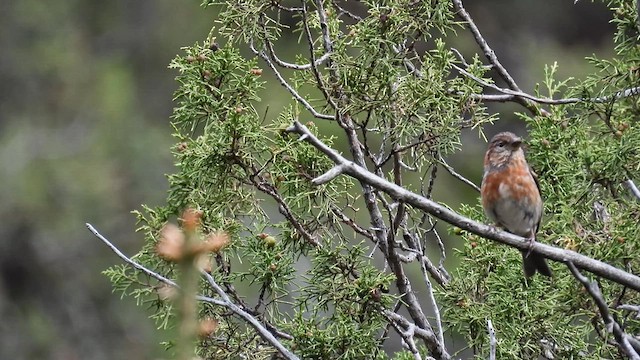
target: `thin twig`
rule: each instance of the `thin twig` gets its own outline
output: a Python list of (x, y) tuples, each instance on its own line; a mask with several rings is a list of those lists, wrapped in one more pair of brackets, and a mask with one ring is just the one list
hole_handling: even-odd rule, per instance
[(636, 197), (636, 199), (640, 200), (640, 191), (633, 181), (630, 179), (625, 181), (624, 180), (625, 185), (629, 188), (630, 192)]
[(111, 249), (114, 253), (128, 264), (140, 271), (151, 277), (156, 279), (167, 285), (177, 288), (180, 288), (175, 282), (139, 264), (132, 260), (123, 253), (116, 247), (107, 239), (103, 236), (90, 224), (86, 223), (85, 225), (91, 232)]
[(640, 360), (640, 356), (638, 353), (640, 346), (637, 341), (623, 331), (621, 327), (611, 314), (597, 283), (591, 281), (579, 272), (579, 271), (573, 263), (567, 261), (567, 265), (574, 277), (582, 284), (594, 301), (601, 315), (603, 321), (608, 332), (613, 333), (615, 339), (618, 345), (625, 354), (632, 360)]
[[(427, 288), (429, 299), (431, 303), (434, 314), (435, 319), (438, 338), (439, 342), (443, 344), (445, 343), (444, 340), (443, 329), (440, 312), (437, 302), (434, 295), (433, 287), (429, 279), (428, 272), (425, 261), (420, 261), (422, 276), (423, 274), (423, 279)], [(415, 244), (418, 246), (418, 250), (422, 253), (422, 259), (427, 258), (426, 249), (422, 248), (421, 244), (419, 241)]]
[[(284, 347), (282, 343), (254, 317), (233, 303), (224, 291), (215, 281), (211, 275), (204, 271), (202, 272), (206, 279), (222, 300), (199, 295), (196, 296), (196, 300), (206, 302), (225, 307), (249, 323), (257, 332), (261, 337), (277, 349), (284, 358), (294, 360), (299, 358), (294, 354)], [(107, 239), (102, 235), (90, 224), (86, 223), (86, 227), (98, 238), (105, 244), (119, 257), (126, 263), (145, 274), (158, 280), (167, 285), (177, 288), (180, 288), (175, 282), (153, 271), (134, 261), (123, 253)]]
[(463, 75), (468, 77), (484, 87), (490, 88), (503, 94), (472, 94), (471, 97), (475, 99), (486, 101), (501, 102), (514, 101), (518, 98), (524, 98), (540, 104), (553, 105), (557, 105), (572, 104), (584, 102), (597, 103), (606, 103), (623, 98), (640, 95), (640, 87), (636, 87), (623, 90), (617, 92), (612, 95), (590, 98), (562, 98), (556, 99), (539, 97), (520, 91), (510, 89), (502, 88), (492, 83), (490, 83), (472, 74), (459, 66), (452, 64), (453, 68)]
[[(329, 93), (327, 89), (324, 85), (324, 80), (323, 80), (320, 72), (317, 67), (315, 57), (314, 40), (309, 26), (308, 17), (308, 13), (306, 4), (306, 0), (302, 0), (302, 3), (304, 11), (302, 13), (302, 20), (309, 49), (310, 63), (312, 66), (311, 68), (316, 80), (316, 86), (322, 93), (325, 99), (334, 110), (338, 111), (338, 106), (334, 100)], [(326, 52), (325, 55), (328, 55), (326, 59), (329, 60), (331, 52)]]
[(480, 192), (480, 187), (479, 187), (474, 183), (455, 171), (455, 169), (447, 163), (441, 155), (439, 155), (439, 162), (445, 169), (450, 174), (459, 180), (473, 188), (478, 192)]
[[(273, 45), (269, 40), (264, 38), (269, 55), (274, 62), (279, 66), (285, 68), (295, 70), (308, 70), (312, 68), (312, 63), (301, 64), (297, 64), (286, 62), (278, 58), (273, 47)], [(326, 53), (320, 57), (315, 60), (313, 64), (317, 66), (323, 64), (330, 56), (330, 54)]]
[(297, 101), (301, 104), (315, 117), (319, 119), (331, 120), (335, 120), (335, 117), (331, 115), (323, 114), (315, 110), (311, 104), (305, 99), (285, 80), (269, 57), (265, 53), (264, 51), (258, 51), (251, 43), (250, 48), (253, 53), (257, 55), (264, 60), (271, 69), (282, 86), (285, 87), (294, 98)]
[(496, 360), (496, 349), (497, 343), (495, 331), (491, 320), (489, 318), (487, 321), (487, 327), (489, 336), (489, 340), (490, 350), (489, 360)]
[[(500, 76), (506, 83), (509, 88), (517, 92), (521, 92), (520, 88), (498, 59), (494, 51), (489, 46), (487, 42), (484, 38), (473, 20), (462, 4), (462, 0), (453, 0), (454, 7), (458, 15), (465, 21), (478, 45), (490, 63)], [(524, 97), (518, 97), (514, 99), (535, 114), (539, 114), (540, 110), (537, 105), (533, 104)]]

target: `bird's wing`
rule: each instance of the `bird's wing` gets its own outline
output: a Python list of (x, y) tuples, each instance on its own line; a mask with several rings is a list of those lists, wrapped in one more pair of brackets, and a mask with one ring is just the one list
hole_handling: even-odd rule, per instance
[[(542, 200), (540, 185), (538, 177), (536, 173), (530, 165), (528, 166), (529, 170), (533, 178)], [(540, 217), (537, 224), (536, 225), (536, 234), (539, 229), (542, 217), (542, 213), (544, 210), (543, 206), (542, 209)]]

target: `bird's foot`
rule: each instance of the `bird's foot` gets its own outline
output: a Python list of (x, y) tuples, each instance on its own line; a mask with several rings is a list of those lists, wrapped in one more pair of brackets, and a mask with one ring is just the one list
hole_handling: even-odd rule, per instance
[(528, 244), (528, 249), (525, 255), (525, 258), (529, 257), (529, 256), (531, 253), (532, 252), (535, 241), (535, 237), (533, 236), (525, 238), (525, 240)]

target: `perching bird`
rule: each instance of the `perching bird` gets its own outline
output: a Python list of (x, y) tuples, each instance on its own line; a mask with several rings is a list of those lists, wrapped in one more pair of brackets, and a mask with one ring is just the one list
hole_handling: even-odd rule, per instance
[[(497, 225), (514, 234), (527, 238), (532, 245), (539, 227), (542, 215), (542, 201), (538, 184), (534, 174), (526, 161), (522, 147), (522, 139), (511, 132), (502, 132), (492, 138), (484, 158), (484, 172), (481, 189), (482, 204), (485, 212), (489, 219)], [(527, 278), (532, 276), (537, 272), (546, 276), (552, 276), (552, 272), (543, 256), (534, 253), (522, 251), (524, 273)]]

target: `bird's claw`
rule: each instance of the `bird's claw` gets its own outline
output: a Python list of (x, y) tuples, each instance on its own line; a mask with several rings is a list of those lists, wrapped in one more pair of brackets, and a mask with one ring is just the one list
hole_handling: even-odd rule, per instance
[(528, 237), (524, 239), (528, 244), (528, 249), (525, 255), (525, 257), (529, 257), (533, 249), (534, 244), (535, 242), (535, 238), (533, 237)]

